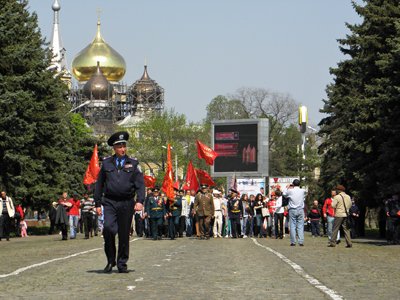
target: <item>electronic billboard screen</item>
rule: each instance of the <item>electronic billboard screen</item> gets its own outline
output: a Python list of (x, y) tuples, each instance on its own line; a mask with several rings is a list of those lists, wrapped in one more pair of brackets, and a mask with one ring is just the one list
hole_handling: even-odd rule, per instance
[(215, 125), (214, 130), (214, 151), (216, 151), (218, 155), (214, 162), (214, 172), (228, 172), (234, 170), (239, 171), (257, 171), (257, 150), (258, 146), (257, 135), (257, 124), (244, 124), (242, 125)]
[(245, 120), (229, 120), (213, 121), (212, 134), (213, 139), (212, 144), (214, 150), (218, 155), (211, 170), (213, 176), (230, 176), (235, 174), (237, 176), (268, 176), (268, 119), (247, 119)]

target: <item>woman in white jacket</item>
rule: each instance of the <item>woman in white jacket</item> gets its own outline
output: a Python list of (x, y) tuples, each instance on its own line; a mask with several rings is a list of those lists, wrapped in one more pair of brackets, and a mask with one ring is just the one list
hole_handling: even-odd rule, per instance
[(11, 198), (7, 196), (5, 191), (1, 191), (0, 204), (0, 242), (2, 238), (6, 238), (7, 241), (9, 241), (10, 231), (10, 219), (14, 217), (15, 214), (15, 210), (14, 205)]

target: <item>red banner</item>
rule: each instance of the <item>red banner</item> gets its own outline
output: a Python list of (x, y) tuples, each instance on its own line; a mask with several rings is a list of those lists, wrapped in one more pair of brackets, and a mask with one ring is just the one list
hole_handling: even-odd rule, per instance
[(177, 181), (175, 181), (174, 185), (173, 183), (173, 188), (177, 190), (179, 190), (180, 184), (178, 179)]
[(166, 196), (170, 199), (174, 199), (175, 195), (174, 194), (173, 183), (174, 185), (174, 179), (172, 166), (171, 153), (171, 149), (170, 144), (168, 144), (167, 151), (167, 170), (165, 174), (162, 186), (162, 190), (166, 193)]
[(193, 166), (191, 161), (190, 160), (187, 169), (185, 184), (183, 185), (183, 189), (186, 190), (193, 190), (197, 192), (199, 188), (199, 186), (198, 181), (196, 176), (196, 172)]
[(88, 185), (95, 183), (97, 180), (98, 175), (100, 170), (97, 143), (94, 148), (92, 156), (83, 179), (83, 184)]
[(215, 183), (211, 177), (206, 171), (199, 169), (195, 169), (197, 176), (200, 182), (200, 184), (205, 184), (211, 186), (215, 186)]
[(156, 178), (152, 176), (144, 175), (145, 186), (149, 188), (153, 188), (155, 187), (156, 179)]
[(216, 152), (209, 147), (197, 140), (196, 143), (197, 144), (198, 158), (203, 159), (205, 160), (208, 165), (213, 165), (215, 159), (218, 155)]

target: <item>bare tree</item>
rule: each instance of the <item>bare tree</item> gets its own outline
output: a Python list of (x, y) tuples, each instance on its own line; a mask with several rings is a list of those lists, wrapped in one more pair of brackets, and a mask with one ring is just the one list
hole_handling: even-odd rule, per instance
[(244, 87), (237, 90), (234, 94), (228, 95), (230, 100), (237, 100), (241, 102), (249, 118), (254, 117), (261, 117), (268, 118), (270, 122), (270, 139), (269, 148), (273, 149), (276, 139), (283, 134), (284, 129), (290, 125), (295, 124), (299, 105), (290, 95), (273, 92), (262, 88), (248, 88)]

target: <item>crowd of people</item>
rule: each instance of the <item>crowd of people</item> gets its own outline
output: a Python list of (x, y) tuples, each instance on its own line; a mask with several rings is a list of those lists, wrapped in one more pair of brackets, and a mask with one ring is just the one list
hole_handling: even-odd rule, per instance
[(70, 239), (75, 239), (78, 233), (84, 233), (84, 238), (89, 239), (90, 237), (97, 236), (99, 231), (102, 232), (102, 224), (103, 218), (96, 213), (94, 200), (90, 197), (88, 192), (84, 193), (81, 200), (78, 193), (74, 192), (72, 198), (68, 198), (68, 192), (63, 192), (61, 197), (57, 202), (53, 202), (52, 207), (49, 213), (50, 227), (49, 234), (53, 234), (55, 226), (60, 230), (62, 236), (62, 240), (68, 240), (68, 228), (69, 226)]
[[(304, 199), (293, 211), (299, 210), (294, 219), (298, 221), (291, 226), (290, 203), (284, 199), (288, 196), (287, 191), (296, 190), (292, 184), (286, 192), (279, 189), (273, 190), (267, 198), (262, 189), (259, 194), (242, 194), (231, 188), (226, 196), (223, 189), (211, 189), (203, 184), (198, 192), (175, 189), (175, 201), (168, 200), (164, 192), (157, 187), (147, 189), (143, 210), (135, 211), (130, 234), (157, 240), (164, 238), (174, 239), (180, 237), (196, 237), (200, 239), (219, 238), (245, 238), (250, 237), (282, 239), (289, 234), (291, 230), (295, 233), (291, 241), (291, 245), (295, 244), (298, 237), (298, 245), (304, 245), (304, 238), (301, 231), (301, 227), (310, 232), (312, 237), (318, 237), (327, 236), (330, 247), (339, 244), (341, 240), (341, 235), (348, 232), (347, 245), (351, 247), (351, 240), (358, 237), (357, 227), (360, 211), (353, 198), (346, 202), (340, 201), (340, 193), (344, 192), (344, 186), (335, 187), (331, 192), (331, 196), (321, 203), (315, 199), (310, 207), (304, 206)], [(49, 234), (60, 233), (63, 240), (71, 239), (75, 239), (78, 233), (84, 234), (85, 239), (98, 235), (102, 236), (104, 217), (96, 213), (94, 201), (89, 192), (84, 193), (82, 199), (75, 191), (70, 198), (67, 192), (63, 192), (58, 202), (53, 202), (48, 212), (48, 216), (50, 223)], [(25, 219), (25, 211), (20, 204), (14, 206), (12, 199), (2, 190), (0, 200), (0, 241), (4, 238), (9, 241), (11, 230), (15, 230), (15, 236), (27, 237), (27, 223)], [(386, 229), (388, 244), (400, 244), (400, 205), (399, 194), (395, 194), (385, 201)], [(334, 227), (335, 221), (341, 218), (341, 223)], [(341, 203), (347, 203), (348, 208), (342, 207)], [(334, 198), (339, 197), (334, 208)]]
[[(173, 201), (167, 199), (166, 195), (157, 187), (147, 190), (147, 195), (144, 202), (144, 210), (135, 212), (134, 225), (137, 236), (158, 240), (165, 238), (173, 239), (184, 236), (202, 239), (217, 238), (245, 238), (250, 237), (282, 239), (290, 232), (290, 244), (304, 246), (304, 228), (309, 228), (313, 237), (317, 237), (325, 235), (328, 237), (328, 244), (331, 248), (340, 242), (340, 228), (345, 234), (347, 246), (352, 247), (350, 236), (355, 239), (356, 235), (354, 226), (338, 222), (343, 220), (342, 213), (349, 212), (349, 219), (356, 223), (360, 212), (355, 204), (345, 192), (345, 188), (340, 185), (333, 189), (332, 196), (324, 201), (322, 206), (316, 199), (308, 209), (305, 205), (305, 191), (299, 187), (300, 182), (296, 179), (293, 184), (282, 190), (278, 189), (271, 192), (270, 197), (265, 196), (261, 192), (255, 195), (241, 194), (234, 189), (229, 189), (227, 196), (222, 189), (211, 189), (203, 184), (198, 192), (175, 189), (175, 197)], [(342, 209), (347, 202), (349, 209)], [(345, 201), (340, 201), (340, 197), (344, 197)], [(337, 193), (339, 198), (335, 199)]]

